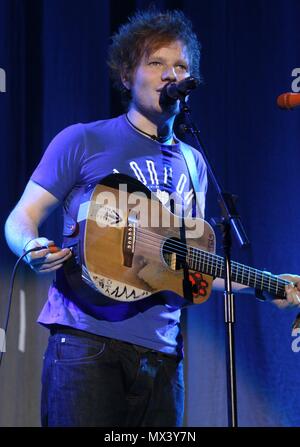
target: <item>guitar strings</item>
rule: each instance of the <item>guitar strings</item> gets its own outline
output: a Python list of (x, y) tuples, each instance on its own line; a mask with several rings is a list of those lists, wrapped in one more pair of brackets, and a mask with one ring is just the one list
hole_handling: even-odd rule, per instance
[[(216, 266), (216, 271), (220, 270), (220, 275), (224, 268), (223, 258), (220, 256), (206, 252), (198, 248), (182, 243), (182, 242), (170, 239), (165, 241), (165, 247), (176, 250), (175, 253), (181, 255), (181, 258), (190, 260), (195, 263), (203, 264), (205, 262), (211, 269), (211, 275), (214, 265)], [(242, 274), (238, 274), (238, 269), (244, 268), (248, 270), (248, 282), (251, 280), (251, 273), (255, 275), (255, 281), (260, 279), (262, 283), (262, 286), (266, 286), (270, 292), (273, 291), (278, 294), (278, 287), (283, 287), (288, 284), (290, 284), (290, 282), (269, 274), (265, 275), (258, 270), (251, 267), (245, 266), (234, 261), (231, 260), (232, 274), (243, 279), (246, 275)], [(159, 241), (159, 236), (149, 231), (137, 228), (138, 234), (142, 234), (156, 242)], [(272, 286), (270, 283), (272, 279), (277, 282), (278, 286)], [(195, 253), (188, 253), (189, 248), (194, 249)], [(174, 253), (174, 251), (165, 249), (165, 253)], [(140, 239), (140, 242), (148, 244), (151, 242), (146, 242)], [(269, 282), (268, 286), (263, 282)], [(159, 248), (160, 244), (156, 244)], [(217, 261), (213, 261), (215, 257)], [(217, 266), (219, 262), (221, 266)]]
[[(250, 274), (255, 272), (256, 277), (260, 276), (264, 282), (265, 279), (269, 281), (273, 278), (277, 281), (283, 285), (291, 283), (290, 282), (269, 274), (266, 276), (258, 270), (251, 267), (245, 266), (234, 261), (231, 262), (233, 269), (237, 275), (237, 269), (240, 268), (248, 269), (249, 273)], [(200, 249), (186, 245), (187, 249), (191, 248), (197, 251), (196, 255), (201, 255), (209, 266), (213, 268), (214, 262), (213, 258), (216, 257), (217, 259), (216, 263), (217, 265), (216, 269), (224, 270), (223, 263), (223, 258), (220, 256), (206, 252)], [(173, 241), (175, 242), (170, 244), (170, 240), (166, 241), (165, 245), (178, 249), (179, 245), (186, 247), (184, 243)], [(139, 229), (139, 233), (147, 234), (154, 239), (159, 239), (156, 235), (151, 232), (144, 230)], [(194, 262), (198, 262), (202, 263), (201, 258), (194, 257), (192, 253), (188, 254), (188, 258), (193, 260)], [(179, 250), (177, 251), (185, 256), (187, 255), (187, 250), (184, 248), (184, 250)], [(244, 277), (244, 274), (240, 274), (239, 276)], [(217, 264), (220, 263), (220, 266)], [(168, 252), (172, 253), (171, 251)]]
[[(271, 280), (267, 277), (263, 277), (261, 274), (262, 280), (262, 287), (265, 287), (271, 293), (278, 296), (281, 295), (285, 296), (284, 285), (291, 283), (276, 277), (275, 281), (276, 280), (278, 285), (276, 286), (272, 285), (269, 281)], [(232, 276), (236, 275), (236, 281), (243, 283), (242, 279), (244, 275), (238, 274), (233, 265), (232, 272)], [(140, 243), (147, 245), (154, 245), (142, 239), (141, 238)], [(191, 258), (181, 255), (178, 257), (182, 260), (188, 260)], [(254, 279), (249, 274), (248, 279), (248, 284), (246, 284), (250, 286), (249, 282)], [(175, 252), (172, 250), (163, 250), (167, 253), (173, 254)], [(222, 277), (223, 265), (222, 267), (218, 267), (220, 271), (220, 277)], [(269, 284), (264, 284), (265, 280), (269, 282)], [(255, 282), (258, 279), (256, 274)], [(213, 277), (212, 268), (211, 270), (211, 274)], [(193, 270), (193, 266), (189, 267)], [(204, 273), (209, 274), (209, 272), (202, 273), (206, 274)], [(207, 262), (206, 265), (210, 265)], [(245, 281), (243, 285), (246, 285)], [(217, 276), (219, 276), (217, 272)]]
[[(165, 245), (169, 247), (176, 249), (180, 246), (184, 248), (178, 251), (185, 255), (186, 255), (189, 248), (195, 250), (196, 257), (194, 257), (193, 253), (187, 255), (197, 262), (202, 260), (201, 259), (196, 256), (198, 255), (202, 256), (208, 260), (212, 261), (207, 264), (214, 266), (214, 258), (218, 258), (217, 259), (216, 263), (220, 262), (221, 266), (216, 268), (223, 268), (223, 257), (219, 256), (214, 253), (207, 252), (196, 247), (191, 246), (185, 244), (180, 241), (176, 241), (171, 239), (165, 241)], [(258, 270), (236, 262), (231, 260), (231, 264), (235, 264), (234, 267), (236, 266), (242, 268), (246, 268), (250, 271), (254, 271), (259, 274), (263, 277), (264, 273)], [(138, 227), (138, 232), (148, 235), (154, 239), (159, 240), (159, 236), (152, 232), (147, 230), (142, 230)], [(282, 281), (282, 283), (286, 283), (286, 280), (279, 278), (274, 275), (267, 274), (267, 278), (272, 277), (277, 280)], [(288, 280), (286, 284), (289, 284)]]

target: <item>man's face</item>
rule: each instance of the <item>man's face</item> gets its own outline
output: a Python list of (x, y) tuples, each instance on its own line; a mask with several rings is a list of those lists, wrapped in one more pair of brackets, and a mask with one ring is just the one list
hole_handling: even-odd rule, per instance
[(135, 109), (147, 116), (154, 116), (163, 112), (172, 115), (179, 113), (179, 101), (176, 102), (174, 106), (166, 108), (168, 109), (163, 111), (159, 102), (161, 89), (167, 84), (171, 82), (177, 82), (189, 76), (189, 60), (186, 48), (180, 41), (174, 41), (156, 50), (149, 55), (144, 54), (140, 62), (132, 76), (132, 80), (127, 82), (126, 87), (130, 89), (132, 98), (130, 107)]

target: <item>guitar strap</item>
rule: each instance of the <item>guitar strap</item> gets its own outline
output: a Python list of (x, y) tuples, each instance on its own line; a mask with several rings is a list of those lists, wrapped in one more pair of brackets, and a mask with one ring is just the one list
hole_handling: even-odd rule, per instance
[(181, 143), (181, 151), (186, 163), (191, 180), (193, 187), (195, 196), (196, 206), (198, 209), (199, 215), (195, 215), (201, 218), (205, 218), (202, 214), (202, 208), (200, 200), (200, 194), (196, 194), (201, 191), (200, 186), (199, 179), (199, 175), (197, 169), (195, 158), (191, 148), (187, 145), (183, 143), (182, 145)]

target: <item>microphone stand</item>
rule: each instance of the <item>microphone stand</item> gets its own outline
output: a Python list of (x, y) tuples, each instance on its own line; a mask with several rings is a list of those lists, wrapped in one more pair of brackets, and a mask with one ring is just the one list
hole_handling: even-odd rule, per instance
[(250, 244), (235, 205), (237, 196), (226, 192), (222, 189), (210, 162), (204, 145), (200, 138), (200, 133), (196, 126), (191, 119), (191, 112), (186, 102), (184, 93), (179, 97), (181, 110), (184, 114), (185, 118), (184, 131), (192, 134), (196, 143), (196, 147), (202, 155), (206, 164), (211, 179), (217, 193), (219, 204), (221, 208), (221, 218), (212, 219), (212, 224), (220, 227), (222, 232), (222, 243), (224, 255), (224, 269), (221, 276), (225, 279), (224, 301), (225, 311), (226, 339), (226, 357), (227, 379), (228, 422), (228, 427), (238, 427), (237, 414), (236, 379), (235, 364), (234, 325), (235, 321), (234, 312), (234, 297), (232, 292), (231, 269), (231, 248), (232, 244), (231, 231), (232, 230), (240, 246), (245, 247)]

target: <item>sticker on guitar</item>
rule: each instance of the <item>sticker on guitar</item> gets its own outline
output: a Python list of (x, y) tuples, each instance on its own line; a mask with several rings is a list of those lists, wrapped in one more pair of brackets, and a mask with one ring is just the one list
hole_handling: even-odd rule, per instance
[(99, 227), (114, 226), (118, 226), (123, 220), (120, 214), (119, 210), (115, 209), (111, 207), (102, 205), (98, 210), (96, 216), (96, 222)]
[(94, 273), (90, 273), (90, 276), (94, 283), (94, 284), (99, 291), (106, 296), (113, 299), (124, 302), (130, 302), (138, 300), (144, 298), (150, 294), (150, 293), (146, 291), (112, 279), (105, 277), (102, 275), (98, 275)]
[(122, 210), (116, 207), (111, 206), (98, 203), (94, 201), (86, 201), (80, 205), (78, 213), (77, 221), (80, 222), (87, 219), (91, 220), (96, 222), (99, 227), (116, 226), (120, 227), (124, 226), (126, 221), (122, 214)]
[(189, 273), (189, 279), (191, 283), (192, 287), (192, 292), (194, 296), (199, 296), (205, 297), (207, 294), (207, 290), (209, 285), (207, 281), (204, 279), (202, 274), (198, 272), (191, 272), (193, 273)]

